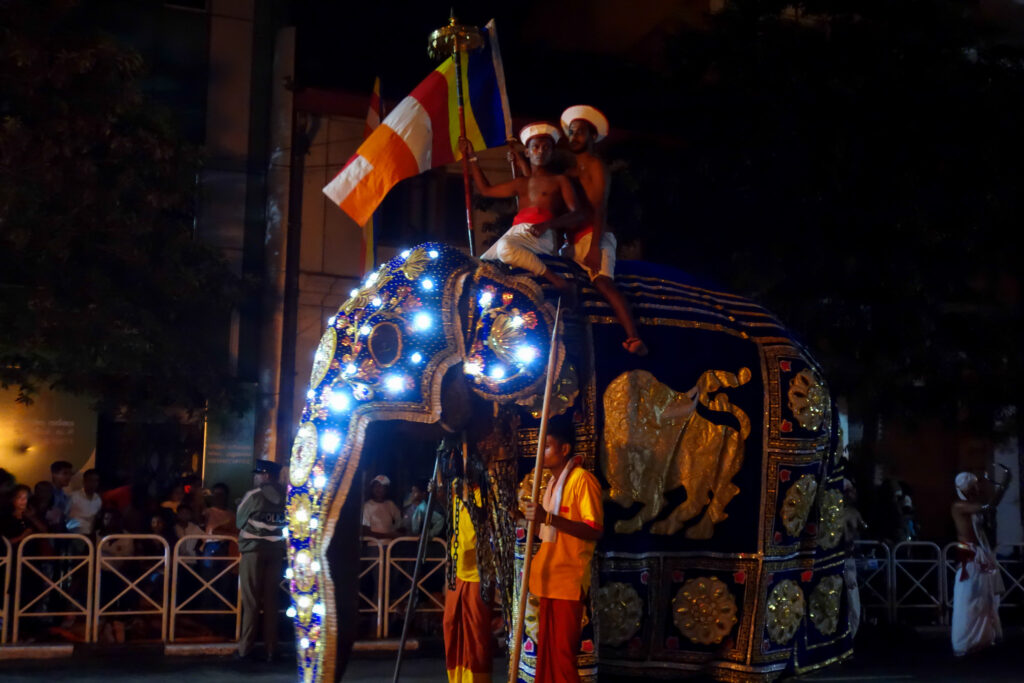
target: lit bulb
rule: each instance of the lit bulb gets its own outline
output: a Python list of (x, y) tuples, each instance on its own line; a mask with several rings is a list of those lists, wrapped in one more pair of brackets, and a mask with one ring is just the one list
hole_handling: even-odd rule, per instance
[(314, 529), (318, 528), (318, 518), (314, 517), (312, 517), (309, 521), (309, 528)]
[(307, 399), (311, 400), (315, 400), (316, 395), (315, 390), (311, 389), (307, 391)]
[(425, 278), (421, 281), (421, 285), (424, 290), (432, 290), (434, 286), (433, 280), (429, 278)]
[(360, 327), (359, 332), (360, 334), (364, 336), (369, 334), (370, 333), (372, 328), (369, 325), (365, 324)]
[(428, 313), (420, 312), (413, 317), (413, 325), (414, 329), (421, 331), (429, 329), (432, 323), (431, 317)]
[(505, 368), (499, 365), (492, 368), (490, 372), (491, 378), (498, 380), (505, 378)]
[(289, 567), (290, 568), (286, 568), (285, 573), (285, 578), (288, 579), (292, 579), (294, 575), (293, 569)]
[(481, 363), (477, 362), (469, 362), (465, 364), (464, 369), (465, 374), (474, 375), (480, 375), (483, 369)]
[(288, 528), (286, 527), (285, 526), (282, 530), (282, 534), (286, 539), (288, 536)]
[(415, 364), (419, 364), (422, 360), (422, 355), (418, 352), (414, 352), (410, 357), (411, 362)]
[(297, 612), (294, 606), (289, 606), (287, 610), (286, 611), (286, 616), (290, 618), (294, 618), (297, 616)]
[(522, 326), (524, 322), (522, 316), (516, 315), (511, 319), (511, 324), (514, 328), (518, 328)]
[(516, 357), (521, 363), (528, 364), (537, 358), (538, 352), (536, 348), (528, 345), (521, 345), (515, 350)]
[(328, 453), (335, 453), (340, 445), (341, 441), (340, 437), (336, 431), (327, 431), (321, 439), (321, 446), (324, 451)]
[(299, 608), (304, 609), (304, 610), (310, 608), (312, 604), (312, 599), (305, 595), (301, 595), (297, 601)]
[(380, 297), (374, 297), (372, 301), (371, 302), (374, 307), (379, 307), (382, 305), (382, 301)]
[(376, 281), (378, 277), (378, 273), (376, 272), (372, 272), (367, 278), (367, 284), (371, 284), (375, 282)]
[(323, 603), (319, 602), (314, 605), (312, 610), (315, 615), (322, 616), (325, 614), (325, 608)]
[(321, 568), (319, 561), (315, 560), (310, 565), (311, 570), (315, 573), (319, 572)]
[(407, 249), (403, 251), (402, 251), (400, 255), (403, 259), (407, 259), (411, 254), (411, 250)]
[(493, 299), (493, 295), (490, 291), (485, 291), (480, 295), (479, 299), (479, 303), (482, 308), (486, 308), (489, 307)]
[(313, 483), (314, 487), (318, 489), (322, 489), (325, 487), (327, 479), (324, 475), (318, 475), (314, 478)]
[(350, 402), (348, 396), (343, 393), (332, 393), (332, 394), (329, 400), (329, 404), (332, 411), (337, 412), (341, 412), (346, 410), (349, 408)]
[(350, 363), (346, 367), (343, 374), (347, 376), (357, 373), (357, 368), (354, 364)]
[(308, 520), (309, 516), (308, 511), (304, 508), (299, 507), (294, 514), (296, 520), (300, 522), (304, 522)]
[(303, 565), (309, 562), (309, 556), (305, 553), (301, 552), (296, 555), (295, 560), (295, 564)]
[(389, 375), (385, 380), (385, 385), (388, 391), (392, 393), (397, 393), (402, 392), (405, 388), (405, 379), (400, 375)]
[(300, 641), (300, 647), (303, 649), (308, 649), (310, 645), (310, 642), (308, 638), (303, 637)]
[(336, 316), (333, 316), (329, 318), (327, 322), (328, 326), (332, 326), (335, 324), (336, 320)]
[(439, 252), (436, 250), (431, 250), (427, 253), (431, 259), (435, 259), (439, 256)]
[(350, 298), (352, 298), (356, 297), (358, 293), (358, 288), (350, 290)]

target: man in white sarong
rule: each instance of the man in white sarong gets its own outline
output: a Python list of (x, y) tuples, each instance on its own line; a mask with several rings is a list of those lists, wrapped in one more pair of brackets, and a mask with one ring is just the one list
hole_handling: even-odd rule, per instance
[(983, 502), (977, 476), (968, 472), (962, 472), (954, 479), (959, 500), (952, 505), (952, 513), (957, 529), (959, 551), (957, 571), (955, 575), (951, 636), (953, 650), (956, 657), (971, 653), (991, 645), (1003, 637), (999, 614), (1000, 596), (1004, 590), (999, 567), (982, 529), (983, 514), (993, 507)]

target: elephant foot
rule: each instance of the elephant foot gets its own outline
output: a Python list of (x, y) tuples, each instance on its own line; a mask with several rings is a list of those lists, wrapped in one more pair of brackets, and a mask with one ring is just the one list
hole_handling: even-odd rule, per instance
[(686, 531), (685, 537), (696, 540), (706, 540), (712, 538), (714, 530), (714, 524), (706, 514), (697, 524)]

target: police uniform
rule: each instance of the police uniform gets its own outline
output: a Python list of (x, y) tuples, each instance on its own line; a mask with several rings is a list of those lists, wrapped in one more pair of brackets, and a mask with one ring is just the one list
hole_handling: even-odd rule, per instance
[(236, 517), (239, 530), (240, 578), (242, 601), (242, 621), (238, 652), (239, 657), (248, 657), (256, 638), (258, 616), (261, 608), (263, 612), (263, 635), (268, 661), (272, 658), (276, 647), (279, 594), (285, 554), (286, 496), (277, 481), (281, 466), (268, 460), (257, 460), (254, 474), (268, 474), (271, 481), (248, 492), (239, 505)]

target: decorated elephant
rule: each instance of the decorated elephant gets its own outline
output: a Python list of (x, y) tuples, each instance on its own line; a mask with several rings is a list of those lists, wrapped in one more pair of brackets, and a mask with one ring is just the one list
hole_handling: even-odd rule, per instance
[[(770, 680), (786, 672), (805, 672), (849, 656), (852, 651), (843, 574), (842, 465), (835, 412), (815, 361), (776, 318), (752, 301), (705, 286), (675, 270), (640, 262), (620, 262), (616, 279), (631, 305), (651, 353), (643, 358), (622, 351), (622, 332), (611, 310), (574, 264), (548, 257), (548, 266), (580, 284), (579, 302), (562, 320), (554, 350), (556, 375), (552, 412), (572, 416), (577, 453), (605, 486), (605, 533), (597, 548), (589, 624), (593, 638), (581, 653), (581, 669), (626, 675), (706, 673), (720, 680)], [(343, 670), (354, 637), (359, 521), (352, 485), (364, 455), (372, 454), (373, 425), (400, 423), (420, 425), (409, 433), (426, 440), (464, 434), (469, 458), (479, 462), (486, 494), (474, 521), (484, 552), (480, 571), (499, 588), (504, 605), (514, 605), (514, 528), (510, 523), (517, 487), (532, 465), (554, 316), (553, 293), (526, 273), (472, 258), (443, 244), (428, 243), (402, 253), (369, 275), (329, 321), (314, 359), (308, 399), (291, 457), (289, 505), (289, 571), (297, 637), (300, 681), (334, 681)]]

